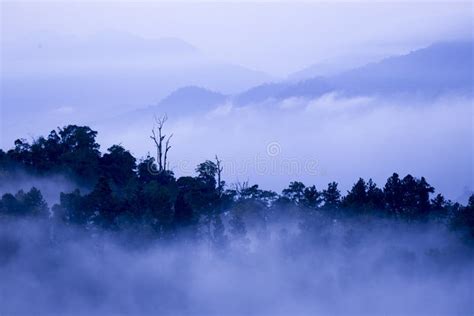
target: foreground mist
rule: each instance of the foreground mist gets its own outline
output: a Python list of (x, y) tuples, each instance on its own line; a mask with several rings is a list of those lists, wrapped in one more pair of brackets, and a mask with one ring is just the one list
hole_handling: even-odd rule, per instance
[(158, 149), (157, 157), (136, 158), (121, 145), (114, 145), (102, 154), (96, 141), (97, 132), (86, 126), (69, 125), (33, 141), (17, 140), (13, 149), (0, 152), (0, 193), (4, 193), (0, 200), (0, 315), (326, 315), (472, 315), (474, 251), (474, 195), (463, 205), (447, 200), (423, 177), (393, 173), (380, 188), (371, 178), (367, 181), (361, 178), (344, 194), (335, 181), (322, 188), (293, 181), (280, 193), (261, 189), (246, 182), (228, 186), (220, 175), (224, 169), (221, 159), (207, 160), (196, 167), (196, 175), (176, 177), (167, 167), (168, 139), (162, 134), (163, 116), (152, 133)]
[(246, 239), (232, 238), (226, 247), (212, 247), (205, 238), (162, 240), (154, 239), (146, 230), (114, 232), (94, 228), (84, 229), (45, 219), (41, 220), (2, 218), (0, 224), (0, 315), (123, 315), (407, 315), (472, 315), (473, 249), (460, 242), (456, 235), (437, 223), (411, 224), (394, 220), (376, 219), (349, 219), (333, 220), (320, 215), (316, 226), (309, 229), (287, 220), (281, 223), (274, 223), (265, 228), (249, 228)]

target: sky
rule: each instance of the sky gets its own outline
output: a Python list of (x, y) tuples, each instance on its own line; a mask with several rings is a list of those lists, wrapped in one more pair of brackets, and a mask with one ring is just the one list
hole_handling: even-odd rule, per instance
[(188, 42), (210, 57), (241, 65), (279, 77), (284, 77), (313, 63), (322, 62), (333, 59), (347, 59), (361, 54), (368, 60), (421, 47), (436, 41), (472, 37), (472, 2), (387, 2), (286, 2), (241, 1), (209, 2), (184, 1), (174, 2), (148, 1), (133, 2), (129, 1), (50, 1), (1, 1), (2, 25), (1, 40), (14, 40), (40, 32), (53, 32), (73, 36), (87, 37), (102, 32), (118, 31), (131, 33), (147, 38), (176, 37)]

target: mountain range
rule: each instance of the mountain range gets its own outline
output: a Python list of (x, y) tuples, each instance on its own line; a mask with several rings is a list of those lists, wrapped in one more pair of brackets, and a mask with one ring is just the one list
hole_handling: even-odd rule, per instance
[(346, 96), (377, 96), (431, 98), (446, 94), (452, 94), (472, 96), (474, 85), (473, 77), (474, 61), (474, 42), (470, 41), (456, 42), (437, 43), (425, 48), (414, 51), (404, 55), (389, 57), (378, 62), (369, 64), (330, 76), (319, 76), (296, 82), (292, 80), (264, 83), (233, 95), (226, 95), (200, 87), (184, 87), (175, 91), (149, 110), (154, 111), (180, 114), (185, 113), (193, 114), (210, 110), (220, 104), (231, 102), (237, 106), (242, 106), (260, 103), (270, 100), (282, 100), (295, 97), (300, 98), (316, 98), (328, 93), (333, 92)]

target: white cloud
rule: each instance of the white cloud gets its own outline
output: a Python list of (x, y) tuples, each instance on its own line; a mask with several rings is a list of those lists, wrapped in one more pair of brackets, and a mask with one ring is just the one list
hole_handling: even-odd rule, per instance
[(339, 93), (331, 92), (311, 101), (307, 103), (306, 110), (311, 112), (312, 111), (346, 111), (350, 110), (354, 108), (360, 108), (365, 105), (370, 105), (374, 98), (372, 97), (350, 97), (350, 98), (338, 95)]

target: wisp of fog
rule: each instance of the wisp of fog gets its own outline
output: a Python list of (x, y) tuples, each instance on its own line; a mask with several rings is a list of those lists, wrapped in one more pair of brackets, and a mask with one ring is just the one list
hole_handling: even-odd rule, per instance
[(468, 315), (474, 311), (472, 305), (474, 260), (472, 248), (461, 245), (454, 235), (435, 223), (413, 224), (384, 220), (375, 220), (362, 223), (355, 220), (329, 220), (327, 225), (310, 234), (296, 226), (292, 230), (288, 222), (274, 223), (263, 231), (249, 231), (248, 240), (231, 239), (231, 247), (224, 251), (213, 249), (204, 241), (155, 241), (143, 232), (132, 231), (117, 233), (94, 230), (85, 231), (55, 222), (22, 220), (2, 220), (0, 238), (0, 315), (267, 315)]

